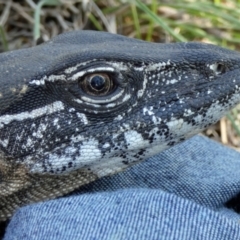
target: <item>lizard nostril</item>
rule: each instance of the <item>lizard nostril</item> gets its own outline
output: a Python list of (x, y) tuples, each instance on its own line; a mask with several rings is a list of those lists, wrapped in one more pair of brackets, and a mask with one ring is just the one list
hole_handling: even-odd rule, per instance
[(217, 75), (222, 74), (226, 72), (226, 66), (222, 63), (215, 63), (209, 66), (212, 71)]
[(225, 73), (226, 71), (226, 66), (222, 63), (218, 63), (217, 66), (216, 71), (217, 69), (217, 73)]

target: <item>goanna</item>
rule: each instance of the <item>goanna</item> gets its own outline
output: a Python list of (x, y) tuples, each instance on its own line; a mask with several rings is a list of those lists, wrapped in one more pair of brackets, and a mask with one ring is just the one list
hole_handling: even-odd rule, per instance
[(9, 218), (18, 207), (34, 202), (50, 199), (67, 193), (81, 186), (97, 179), (123, 170), (128, 167), (191, 137), (217, 121), (233, 106), (240, 101), (240, 56), (238, 52), (228, 50), (212, 45), (197, 43), (186, 43), (164, 44), (150, 43), (104, 32), (84, 31), (77, 31), (61, 35), (44, 44), (31, 48), (0, 54), (0, 222)]

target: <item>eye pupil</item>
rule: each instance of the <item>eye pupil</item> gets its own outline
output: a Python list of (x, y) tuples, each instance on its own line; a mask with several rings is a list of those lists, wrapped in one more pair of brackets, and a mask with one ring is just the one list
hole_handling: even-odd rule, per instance
[(93, 73), (95, 74), (90, 74), (85, 76), (79, 83), (80, 86), (85, 93), (89, 95), (96, 96), (105, 96), (109, 94), (113, 90), (115, 86), (113, 81), (108, 74), (104, 73)]
[(105, 85), (105, 80), (102, 76), (96, 75), (94, 76), (90, 79), (90, 81), (91, 87), (96, 90), (99, 91), (103, 89)]

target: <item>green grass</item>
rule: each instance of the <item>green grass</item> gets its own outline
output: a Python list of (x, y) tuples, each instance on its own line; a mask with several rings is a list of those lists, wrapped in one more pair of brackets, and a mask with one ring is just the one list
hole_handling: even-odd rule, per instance
[[(151, 4), (144, 4), (145, 1), (135, 0), (128, 0), (122, 5), (122, 1), (114, 0), (114, 6), (106, 5), (106, 2), (102, 0), (96, 0), (95, 3), (105, 16), (114, 15), (116, 16), (116, 24), (117, 26), (121, 24), (122, 28), (127, 27), (136, 38), (140, 38), (149, 41), (154, 39), (154, 34), (159, 33), (163, 34), (170, 41), (190, 41), (194, 40), (214, 43), (225, 47), (234, 48), (239, 48), (240, 44), (240, 2), (236, 0), (234, 1), (229, 1), (213, 0), (215, 1), (199, 0), (186, 1), (180, 0), (163, 2), (158, 0), (149, 1)], [(37, 5), (35, 13), (34, 38), (37, 39), (40, 35), (40, 12), (43, 7), (50, 6), (64, 5), (65, 3), (58, 0), (41, 0)], [(97, 30), (104, 30), (105, 28), (98, 14), (90, 9), (87, 16)], [(175, 10), (177, 16), (175, 16), (167, 13)], [(124, 11), (120, 10), (124, 7)]]
[(38, 2), (36, 9), (34, 13), (34, 30), (33, 32), (35, 42), (39, 38), (41, 34), (40, 33), (40, 13), (43, 6), (55, 6), (60, 5), (60, 0), (42, 0)]

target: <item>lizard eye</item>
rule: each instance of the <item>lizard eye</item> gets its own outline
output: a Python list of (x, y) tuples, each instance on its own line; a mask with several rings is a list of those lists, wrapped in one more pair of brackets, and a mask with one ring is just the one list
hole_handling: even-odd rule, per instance
[(86, 94), (96, 96), (103, 96), (108, 94), (113, 90), (114, 86), (113, 81), (107, 74), (103, 73), (94, 73), (96, 74), (91, 74), (87, 75), (81, 80), (80, 80), (79, 84), (82, 89)]

